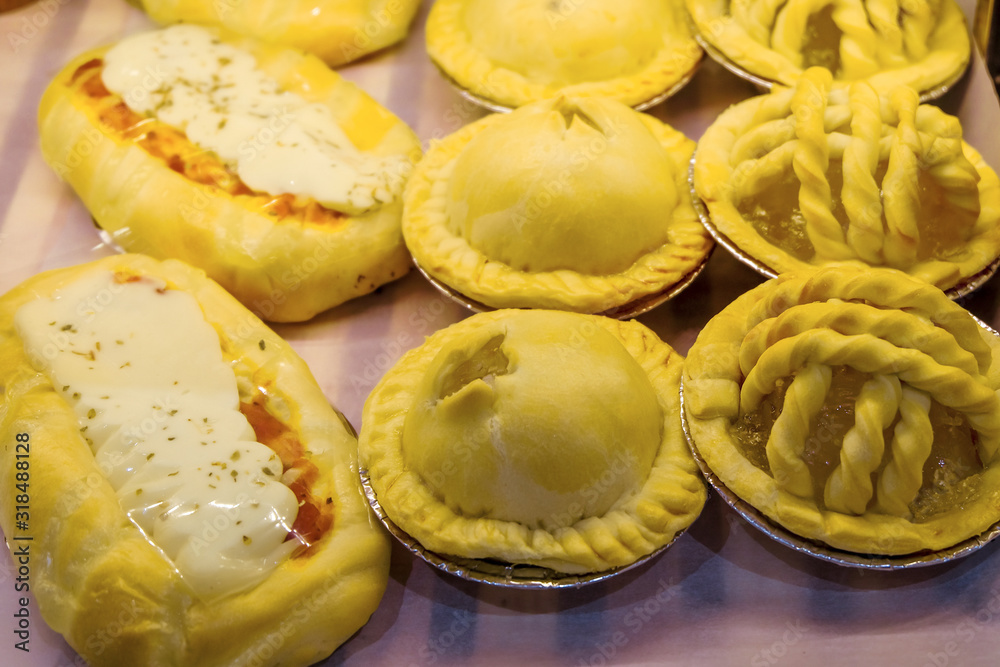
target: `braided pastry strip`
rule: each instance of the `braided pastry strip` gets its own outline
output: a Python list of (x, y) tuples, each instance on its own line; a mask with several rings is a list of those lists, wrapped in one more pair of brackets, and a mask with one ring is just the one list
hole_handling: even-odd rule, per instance
[(843, 187), (842, 200), (846, 212), (852, 223), (848, 228), (847, 241), (858, 257), (868, 263), (877, 265), (884, 263), (882, 248), (884, 241), (882, 218), (883, 214), (880, 189), (874, 178), (879, 162), (879, 143), (882, 132), (882, 121), (880, 116), (878, 95), (871, 86), (855, 84), (849, 88), (850, 106), (853, 112), (851, 122), (851, 138), (843, 155), (843, 173), (848, 176), (854, 187)]
[(870, 334), (899, 348), (908, 348), (921, 351), (942, 365), (954, 367), (985, 384), (986, 380), (981, 374), (976, 357), (958, 344), (952, 334), (936, 326), (928, 319), (919, 314), (896, 310), (885, 310), (862, 303), (846, 302), (815, 302), (793, 307), (772, 318), (764, 320), (752, 328), (744, 338), (740, 348), (740, 369), (745, 376), (752, 370), (766, 349), (781, 340), (815, 329), (828, 329), (844, 335)]
[[(855, 425), (845, 434), (840, 453), (840, 465), (834, 469), (827, 481), (824, 493), (824, 501), (829, 509), (847, 514), (863, 515), (873, 494), (871, 475), (879, 466), (884, 452), (883, 430), (891, 424), (897, 412), (901, 396), (900, 382), (895, 376), (879, 375), (867, 381), (862, 387), (855, 401)], [(900, 462), (920, 470), (922, 460), (917, 468), (913, 461)]]
[(771, 473), (780, 487), (799, 497), (808, 498), (813, 495), (813, 486), (810, 473), (802, 457), (806, 441), (811, 431), (811, 422), (820, 411), (832, 380), (832, 372), (829, 366), (814, 363), (808, 365), (796, 373), (785, 395), (782, 410), (772, 426), (765, 449)]
[(877, 494), (877, 510), (883, 513), (907, 518), (911, 516), (909, 505), (916, 497), (922, 484), (922, 469), (931, 452), (933, 441), (933, 431), (929, 415), (931, 399), (926, 393), (904, 385), (899, 406), (900, 420), (894, 429), (891, 449), (892, 457), (878, 479)]
[(844, 301), (867, 301), (887, 310), (901, 310), (920, 315), (953, 336), (958, 345), (976, 358), (981, 373), (985, 373), (991, 362), (990, 348), (981, 336), (981, 330), (970, 314), (949, 299), (939, 290), (932, 286), (908, 280), (900, 280), (900, 274), (888, 271), (866, 272), (842, 269), (835, 271), (821, 271), (803, 280), (779, 279), (773, 286), (748, 312), (744, 330), (748, 331), (764, 320), (778, 316), (783, 312), (802, 304), (840, 299)]
[(871, 375), (893, 375), (914, 388), (925, 391), (940, 404), (964, 414), (970, 426), (978, 432), (979, 438), (977, 445), (984, 466), (992, 460), (1000, 443), (1000, 396), (981, 380), (953, 367), (944, 366), (920, 351), (898, 348), (892, 344), (868, 334), (846, 336), (829, 330), (814, 330), (779, 341), (765, 351), (745, 379), (740, 392), (740, 412), (744, 414), (755, 411), (765, 396), (773, 392), (778, 380), (788, 376), (809, 363), (823, 363), (833, 366), (845, 365)]
[(806, 223), (806, 231), (818, 258), (825, 260), (848, 259), (854, 256), (845, 242), (843, 230), (832, 211), (832, 197), (827, 175), (829, 167), (829, 152), (824, 124), (824, 110), (832, 78), (828, 70), (815, 68), (807, 71), (796, 87), (791, 102), (794, 115), (797, 141), (792, 163), (794, 171), (801, 183), (799, 195), (799, 206)]
[(897, 127), (893, 137), (887, 173), (883, 181), (883, 194), (888, 241), (884, 249), (887, 262), (891, 267), (904, 268), (916, 262), (919, 237), (917, 222), (919, 215), (919, 184), (912, 174), (919, 173), (920, 165), (917, 156), (923, 152), (920, 139), (916, 129), (914, 118), (917, 102), (915, 92), (897, 88), (891, 95), (891, 102), (899, 115)]

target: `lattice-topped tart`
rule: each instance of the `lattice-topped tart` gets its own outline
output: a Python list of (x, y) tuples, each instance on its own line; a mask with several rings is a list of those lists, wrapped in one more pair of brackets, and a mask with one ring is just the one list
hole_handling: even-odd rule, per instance
[(381, 507), (396, 525), (436, 554), (541, 566), (568, 575), (622, 568), (668, 544), (699, 515), (707, 494), (681, 432), (678, 389), (683, 359), (642, 324), (588, 315), (542, 310), (501, 310), (478, 314), (431, 335), (423, 345), (407, 353), (373, 390), (365, 405), (359, 455)]
[(509, 114), (489, 116), (467, 126), (434, 145), (418, 165), (404, 196), (403, 236), (409, 249), (424, 272), (460, 293), (490, 308), (535, 307), (597, 313), (615, 309), (667, 292), (693, 275), (704, 263), (713, 243), (698, 221), (687, 190), (686, 170), (695, 143), (661, 122), (613, 100), (594, 98), (555, 98), (522, 107)]
[(646, 107), (663, 99), (689, 80), (703, 55), (693, 36), (680, 0), (591, 0), (581, 3), (560, 3), (547, 0), (438, 0), (433, 6), (427, 21), (427, 47), (430, 57), (455, 85), (492, 108), (511, 108), (559, 94), (579, 96), (602, 96), (616, 99), (628, 105)]
[(920, 105), (913, 89), (901, 87), (881, 95), (870, 85), (862, 82), (845, 89), (831, 89), (831, 74), (822, 68), (810, 68), (792, 89), (782, 88), (731, 107), (702, 135), (692, 172), (695, 194), (705, 203), (710, 218), (707, 222), (743, 253), (773, 274), (831, 263), (893, 267), (947, 290), (986, 270), (1000, 254), (1000, 181), (976, 150), (963, 141), (959, 120), (930, 105)]
[(970, 43), (965, 17), (954, 0), (913, 0), (905, 3), (894, 0), (791, 0), (787, 2), (760, 2), (712, 0), (684, 0), (700, 37), (711, 55), (731, 69), (765, 85), (773, 83), (792, 85), (807, 68), (817, 66), (830, 70), (838, 82), (869, 81), (880, 90), (899, 85), (912, 87), (930, 97), (938, 96), (965, 71), (970, 57)]
[(741, 296), (708, 323), (689, 352), (683, 379), (685, 412), (692, 443), (712, 472), (741, 499), (794, 534), (840, 549), (863, 554), (898, 555), (945, 549), (982, 533), (1000, 519), (1000, 396), (1000, 340), (938, 289), (893, 270), (838, 267), (783, 275)]

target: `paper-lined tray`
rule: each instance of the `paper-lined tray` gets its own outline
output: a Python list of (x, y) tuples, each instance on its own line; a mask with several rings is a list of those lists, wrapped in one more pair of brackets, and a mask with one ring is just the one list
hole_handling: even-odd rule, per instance
[[(607, 581), (555, 590), (514, 590), (471, 582), (437, 571), (400, 546), (395, 547), (388, 591), (371, 621), (324, 663), (331, 665), (675, 664), (679, 665), (798, 664), (807, 661), (849, 664), (874, 658), (894, 664), (993, 664), (1000, 649), (1000, 557), (995, 542), (960, 560), (918, 569), (889, 572), (848, 569), (797, 553), (762, 535), (714, 496), (692, 528), (659, 557)], [(0, 17), (0, 87), (0, 151), (0, 292), (41, 270), (72, 264), (114, 252), (101, 242), (80, 203), (40, 160), (34, 116), (43, 87), (73, 54), (152, 25), (141, 13), (119, 0), (40, 2)], [(274, 327), (309, 364), (328, 398), (358, 428), (364, 399), (386, 369), (428, 334), (468, 315), (415, 272), (373, 294), (321, 315), (307, 324)], [(454, 92), (425, 56), (422, 31), (430, 1), (426, 1), (405, 44), (346, 68), (342, 72), (410, 125), (424, 142), (442, 137), (486, 113)], [(764, 279), (720, 250), (684, 292), (640, 317), (679, 352), (685, 353), (701, 326), (727, 303)], [(30, 653), (15, 648), (15, 614), (20, 608), (19, 565), (3, 552), (0, 567), (0, 665), (59, 667), (83, 664), (65, 642), (45, 625), (28, 591)], [(708, 60), (686, 87), (649, 112), (695, 139), (728, 106), (759, 91)], [(976, 58), (968, 75), (936, 102), (962, 119), (966, 137), (994, 168), (1000, 167), (1000, 104), (980, 58)], [(995, 278), (961, 302), (995, 328), (1000, 322), (1000, 295)], [(973, 1), (962, 3), (971, 15)]]

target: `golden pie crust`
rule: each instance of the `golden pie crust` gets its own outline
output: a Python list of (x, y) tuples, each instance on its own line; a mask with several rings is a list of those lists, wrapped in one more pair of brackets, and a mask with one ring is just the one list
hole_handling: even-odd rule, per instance
[(127, 0), (145, 11), (159, 24), (190, 23), (221, 26), (238, 33), (277, 45), (296, 48), (312, 53), (331, 66), (342, 65), (403, 40), (420, 4), (419, 0), (294, 0), (278, 3), (267, 0), (216, 0), (212, 2), (201, 0)]
[(1000, 254), (1000, 180), (976, 150), (963, 141), (959, 120), (930, 105), (920, 105), (913, 89), (899, 87), (881, 95), (868, 83), (857, 83), (845, 88), (832, 88), (830, 73), (822, 68), (810, 68), (792, 89), (781, 88), (730, 107), (706, 130), (698, 145), (693, 172), (693, 188), (707, 208), (711, 223), (739, 249), (776, 273), (831, 264), (895, 268), (946, 290), (960, 284), (987, 268)]
[(711, 0), (684, 0), (701, 38), (730, 62), (751, 75), (783, 85), (793, 85), (807, 68), (820, 65), (832, 71), (837, 81), (846, 83), (867, 80), (879, 90), (904, 84), (921, 92), (932, 91), (953, 81), (964, 73), (970, 58), (970, 40), (964, 15), (954, 0), (914, 0), (910, 2), (866, 0), (763, 2)]
[(493, 104), (511, 108), (560, 94), (575, 96), (600, 96), (616, 99), (630, 106), (642, 105), (687, 82), (703, 55), (691, 32), (680, 0), (589, 0), (585, 2), (551, 2), (547, 0), (436, 0), (427, 20), (426, 43), (431, 60), (459, 87)]
[(699, 515), (707, 494), (681, 432), (678, 386), (683, 359), (643, 325), (594, 316), (543, 310), (503, 310), (474, 315), (429, 337), (423, 345), (407, 353), (383, 378), (365, 402), (358, 454), (381, 506), (392, 521), (429, 550), (445, 555), (536, 565), (571, 574), (598, 572), (628, 565), (668, 544)]
[(718, 479), (743, 500), (792, 533), (839, 549), (864, 554), (899, 555), (942, 550), (979, 535), (1000, 519), (1000, 396), (1000, 339), (938, 289), (893, 270), (840, 267), (784, 274), (739, 297), (707, 324), (688, 353), (683, 380), (685, 414), (693, 445)]
[(533, 103), (508, 114), (487, 116), (434, 144), (410, 176), (404, 197), (403, 236), (416, 262), (431, 276), (469, 298), (493, 308), (532, 307), (595, 313), (607, 311), (668, 290), (701, 267), (712, 247), (711, 239), (698, 220), (687, 192), (686, 170), (695, 143), (661, 122), (614, 101), (595, 98), (559, 98)]

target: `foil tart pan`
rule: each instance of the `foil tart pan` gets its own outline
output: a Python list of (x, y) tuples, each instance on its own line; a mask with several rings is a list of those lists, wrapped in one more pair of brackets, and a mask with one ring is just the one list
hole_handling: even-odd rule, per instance
[[(735, 258), (743, 264), (769, 279), (776, 278), (780, 273), (755, 257), (747, 253), (722, 232), (713, 222), (707, 206), (697, 193), (694, 183), (694, 170), (697, 151), (690, 161), (688, 172), (691, 201), (699, 219), (717, 245), (722, 246)], [(957, 284), (943, 291), (953, 301), (969, 295), (990, 280), (1000, 268), (1000, 257), (998, 257), (979, 272), (964, 279)]]
[[(690, 21), (696, 40), (708, 56), (727, 70), (742, 79), (751, 83), (764, 93), (769, 92), (775, 86), (785, 85), (780, 82), (757, 75), (747, 69), (730, 58), (701, 34), (694, 25), (694, 21)], [(959, 81), (963, 78), (969, 66), (967, 63), (966, 67), (936, 86), (919, 92), (919, 98), (921, 103), (932, 101), (941, 97)]]
[(971, 537), (947, 549), (894, 556), (888, 555), (861, 554), (837, 549), (821, 542), (807, 539), (791, 532), (769, 518), (729, 489), (714, 473), (703, 459), (691, 434), (685, 408), (683, 377), (680, 389), (681, 426), (689, 447), (701, 472), (711, 487), (739, 516), (773, 540), (797, 552), (837, 565), (865, 570), (890, 571), (920, 568), (952, 562), (973, 553), (1000, 536), (1000, 522), (995, 523), (982, 533)]
[(671, 541), (656, 550), (628, 565), (601, 572), (577, 575), (571, 575), (535, 565), (515, 564), (489, 559), (472, 559), (437, 553), (427, 549), (418, 541), (399, 527), (389, 518), (380, 504), (371, 483), (367, 470), (361, 469), (360, 476), (364, 494), (376, 516), (389, 533), (413, 554), (437, 569), (467, 581), (511, 589), (536, 590), (575, 588), (606, 581), (617, 575), (639, 568), (655, 558), (675, 543), (686, 530), (678, 532)]
[[(497, 102), (489, 98), (473, 92), (461, 84), (448, 74), (442, 66), (432, 59), (432, 62), (444, 80), (465, 100), (493, 112), (506, 113), (512, 111), (515, 107)], [(637, 111), (644, 111), (657, 105), (676, 94), (692, 80), (704, 60), (704, 53), (693, 67), (679, 80), (663, 91), (646, 100), (633, 105), (632, 108)]]
[[(659, 292), (645, 296), (628, 303), (594, 314), (621, 320), (632, 319), (648, 312), (677, 296), (693, 282), (704, 269), (714, 249), (713, 245), (699, 264), (695, 267), (679, 281)], [(429, 283), (447, 298), (475, 313), (490, 312), (498, 309), (470, 298), (432, 275), (414, 257), (413, 264)]]

